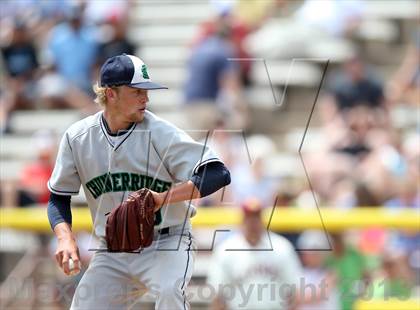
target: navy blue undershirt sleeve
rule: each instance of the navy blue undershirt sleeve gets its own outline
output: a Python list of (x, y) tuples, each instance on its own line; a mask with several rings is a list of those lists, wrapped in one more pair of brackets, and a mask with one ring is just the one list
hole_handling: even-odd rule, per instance
[(58, 223), (65, 222), (71, 225), (72, 223), (72, 216), (70, 204), (71, 200), (71, 195), (58, 195), (51, 192), (47, 209), (48, 217), (52, 230)]
[(211, 162), (200, 167), (196, 173), (190, 179), (195, 185), (200, 192), (201, 197), (205, 197), (230, 184), (231, 181), (230, 174), (228, 170), (223, 163), (219, 162)]

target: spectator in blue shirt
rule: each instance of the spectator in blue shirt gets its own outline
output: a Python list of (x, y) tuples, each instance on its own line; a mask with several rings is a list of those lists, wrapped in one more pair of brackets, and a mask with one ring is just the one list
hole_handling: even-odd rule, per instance
[(194, 49), (190, 58), (188, 65), (188, 78), (185, 89), (185, 98), (187, 103), (207, 101), (216, 101), (219, 91), (225, 86), (227, 81), (234, 78), (237, 73), (237, 68), (234, 62), (227, 59), (235, 57), (233, 47), (226, 38), (224, 33), (221, 32), (206, 39)]
[(48, 44), (49, 55), (59, 74), (75, 86), (91, 94), (91, 89), (92, 71), (94, 67), (97, 55), (98, 45), (94, 36), (94, 29), (84, 26), (82, 19), (82, 11), (81, 7), (72, 7), (68, 14), (66, 21), (58, 25), (51, 30), (50, 40)]
[(241, 98), (241, 84), (238, 63), (230, 59), (235, 57), (235, 53), (229, 34), (230, 28), (224, 24), (220, 24), (217, 32), (213, 35), (207, 38), (194, 48), (188, 64), (188, 73), (187, 82), (184, 91), (185, 101), (187, 105), (186, 111), (190, 124), (196, 129), (212, 129), (220, 118), (226, 119), (229, 123), (229, 128), (245, 128), (246, 116), (246, 106)]

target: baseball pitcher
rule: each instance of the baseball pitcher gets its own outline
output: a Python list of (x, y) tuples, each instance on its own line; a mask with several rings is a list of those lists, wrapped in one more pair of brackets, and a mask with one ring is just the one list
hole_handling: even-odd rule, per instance
[(230, 183), (230, 173), (208, 146), (196, 142), (183, 131), (148, 111), (148, 91), (167, 88), (152, 82), (146, 65), (136, 56), (122, 54), (108, 59), (103, 65), (100, 72), (100, 80), (94, 87), (97, 102), (104, 110), (75, 123), (67, 130), (62, 138), (54, 170), (48, 184), (51, 194), (48, 206), (48, 215), (51, 226), (58, 240), (56, 261), (66, 274), (74, 274), (80, 270), (78, 247), (72, 229), (71, 196), (77, 194), (82, 185), (90, 209), (95, 235), (101, 241), (75, 292), (70, 309), (120, 309), (132, 306), (136, 301), (128, 297), (135, 296), (139, 286), (143, 286), (156, 297), (156, 309), (186, 309), (190, 307), (184, 294), (193, 270), (193, 255), (194, 243), (191, 233), (190, 219), (197, 211), (190, 201), (210, 194)]

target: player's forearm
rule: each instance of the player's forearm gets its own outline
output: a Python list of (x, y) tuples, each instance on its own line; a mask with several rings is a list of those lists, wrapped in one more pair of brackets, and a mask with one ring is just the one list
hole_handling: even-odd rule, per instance
[(67, 239), (75, 240), (75, 238), (71, 229), (71, 225), (65, 222), (63, 222), (58, 224), (54, 227), (54, 232), (58, 240), (69, 240)]
[(161, 204), (167, 204), (190, 200), (193, 199), (202, 198), (199, 191), (193, 182), (189, 180), (190, 181), (176, 185), (167, 191), (158, 194), (161, 200)]
[(229, 172), (222, 162), (211, 162), (200, 167), (196, 173), (187, 182), (174, 186), (168, 191), (159, 194), (154, 193), (155, 202), (159, 209), (162, 205), (195, 199), (207, 196), (215, 192), (221, 188), (228, 185), (231, 181)]

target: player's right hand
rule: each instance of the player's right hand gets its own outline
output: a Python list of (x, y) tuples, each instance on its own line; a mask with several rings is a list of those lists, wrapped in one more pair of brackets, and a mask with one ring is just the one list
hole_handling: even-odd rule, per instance
[[(80, 259), (79, 250), (76, 243), (75, 239), (71, 237), (64, 238), (58, 239), (57, 249), (55, 253), (55, 257), (58, 264), (63, 271), (66, 275), (77, 274), (80, 270)], [(72, 270), (70, 270), (69, 263), (70, 257), (73, 261), (73, 266), (74, 266)]]

